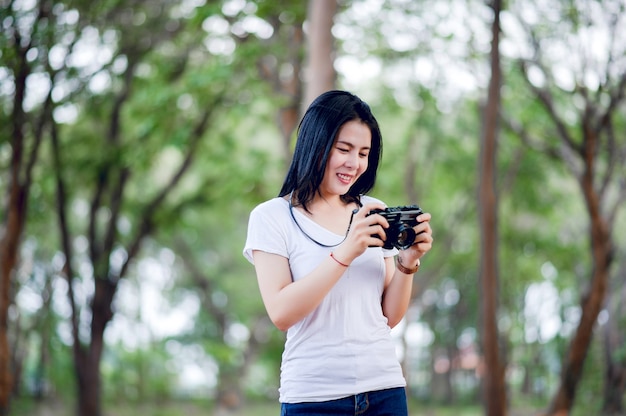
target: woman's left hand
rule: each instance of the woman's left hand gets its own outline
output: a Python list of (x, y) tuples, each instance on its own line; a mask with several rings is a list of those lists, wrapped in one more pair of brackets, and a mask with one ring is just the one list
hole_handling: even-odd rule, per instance
[(426, 254), (432, 247), (433, 240), (432, 233), (432, 229), (430, 225), (431, 213), (423, 213), (416, 218), (418, 224), (412, 229), (415, 231), (416, 235), (414, 244), (405, 250), (400, 250), (398, 255), (401, 259), (402, 264), (406, 267), (413, 268), (417, 266), (418, 260)]

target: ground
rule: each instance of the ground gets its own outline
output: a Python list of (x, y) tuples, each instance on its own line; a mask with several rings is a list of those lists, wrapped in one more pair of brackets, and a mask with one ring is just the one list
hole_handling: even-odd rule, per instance
[[(250, 402), (244, 407), (234, 412), (219, 412), (214, 410), (209, 402), (178, 402), (172, 401), (163, 403), (147, 403), (141, 404), (125, 403), (119, 404), (105, 403), (103, 416), (134, 416), (138, 415), (151, 416), (278, 416), (280, 412), (278, 402)], [(29, 400), (19, 400), (14, 403), (10, 416), (73, 416), (73, 406), (65, 404), (59, 401), (49, 400), (37, 403)], [(479, 406), (435, 406), (411, 403), (410, 416), (484, 416), (484, 410)], [(527, 408), (512, 409), (508, 416), (535, 416), (541, 414), (540, 410)]]

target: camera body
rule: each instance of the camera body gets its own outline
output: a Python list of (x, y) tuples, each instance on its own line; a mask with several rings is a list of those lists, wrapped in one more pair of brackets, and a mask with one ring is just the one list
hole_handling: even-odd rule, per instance
[[(415, 205), (410, 205), (406, 206), (390, 207), (383, 210), (379, 209), (372, 210), (366, 215), (379, 214), (386, 218), (390, 226), (385, 230), (386, 234), (386, 239), (382, 248), (389, 249), (395, 247), (401, 250), (409, 248), (414, 242), (416, 235), (413, 227), (420, 223), (415, 218), (423, 213), (419, 206)], [(372, 235), (377, 238), (381, 238), (377, 235)]]

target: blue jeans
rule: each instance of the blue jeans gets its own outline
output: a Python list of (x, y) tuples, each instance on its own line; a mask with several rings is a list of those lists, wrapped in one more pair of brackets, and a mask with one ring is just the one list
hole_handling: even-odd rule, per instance
[(404, 387), (395, 388), (358, 394), (335, 400), (320, 402), (286, 403), (281, 403), (281, 416), (320, 416), (324, 415), (329, 416), (408, 416), (406, 392)]

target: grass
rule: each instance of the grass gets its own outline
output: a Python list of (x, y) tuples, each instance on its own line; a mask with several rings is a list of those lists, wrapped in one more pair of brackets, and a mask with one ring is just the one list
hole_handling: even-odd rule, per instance
[[(119, 404), (105, 403), (103, 414), (107, 416), (134, 416), (138, 415), (147, 416), (217, 416), (210, 402), (180, 402), (173, 401), (162, 403), (144, 403), (140, 404), (124, 403)], [(26, 400), (21, 400), (14, 403), (10, 416), (20, 416), (24, 415), (35, 416), (70, 416), (74, 414), (72, 405), (50, 400), (38, 403)], [(413, 416), (479, 416), (483, 414), (482, 408), (475, 406), (457, 406), (453, 407), (412, 404), (409, 414)], [(280, 412), (280, 405), (276, 402), (250, 402), (236, 412), (228, 413), (228, 416), (278, 416)]]
[[(134, 416), (138, 415), (147, 416), (280, 416), (280, 406), (277, 402), (259, 401), (248, 401), (244, 407), (234, 412), (217, 414), (214, 410), (212, 403), (208, 401), (166, 401), (162, 403), (117, 403), (105, 402), (102, 416)], [(13, 401), (12, 411), (8, 416), (71, 416), (75, 415), (72, 403), (64, 403), (60, 401), (50, 400), (39, 402), (26, 399)], [(481, 405), (445, 405), (425, 404), (420, 402), (412, 401), (410, 405), (409, 416), (484, 416), (484, 410)], [(540, 409), (529, 406), (517, 406), (513, 409), (510, 409), (509, 416), (531, 416), (539, 414)]]

